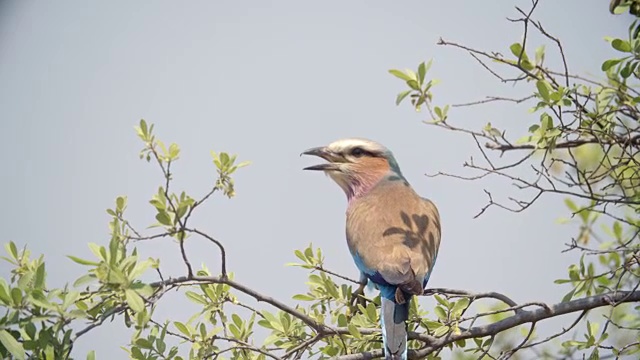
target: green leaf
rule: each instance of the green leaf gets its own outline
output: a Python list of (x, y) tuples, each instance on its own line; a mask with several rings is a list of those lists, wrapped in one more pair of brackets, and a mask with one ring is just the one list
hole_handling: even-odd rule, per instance
[(87, 354), (86, 360), (94, 360), (96, 359), (95, 352), (96, 351), (92, 350)]
[(153, 199), (149, 201), (158, 211), (162, 211), (166, 210), (166, 204), (163, 202), (157, 199)]
[(562, 302), (566, 302), (571, 300), (576, 290), (574, 289), (565, 295), (561, 301)]
[(0, 330), (0, 341), (7, 351), (16, 359), (20, 360), (24, 360), (26, 355), (23, 347), (21, 343), (16, 340), (8, 331), (3, 329), (4, 330)]
[(148, 127), (146, 121), (143, 119), (141, 119), (139, 125), (140, 128), (142, 132), (145, 136), (148, 135)]
[(148, 339), (142, 338), (138, 338), (135, 342), (136, 345), (144, 349), (152, 349), (153, 347), (153, 343), (151, 343)]
[(398, 94), (396, 100), (396, 106), (400, 104), (404, 99), (407, 96), (413, 91), (411, 90), (407, 90)]
[(613, 67), (614, 66), (620, 63), (624, 59), (610, 59), (603, 62), (601, 68), (602, 71), (606, 71)]
[(449, 326), (443, 325), (435, 329), (433, 335), (436, 337), (440, 337), (448, 333), (450, 329)]
[(399, 78), (406, 81), (412, 80), (412, 78), (410, 76), (399, 70), (393, 69), (389, 70), (389, 74), (390, 73), (398, 78)]
[(97, 257), (104, 261), (106, 261), (106, 252), (103, 247), (97, 244), (93, 243), (89, 243), (88, 245), (93, 254)]
[(421, 85), (424, 81), (424, 80), (426, 72), (426, 66), (424, 62), (421, 62), (418, 68), (418, 81)]
[(438, 306), (436, 307), (435, 307), (434, 311), (440, 320), (447, 320), (448, 317), (446, 312), (443, 307)]
[(567, 206), (571, 211), (575, 213), (578, 212), (578, 208), (576, 204), (569, 198), (565, 198), (564, 201)]
[(169, 146), (169, 148), (168, 153), (169, 151), (169, 157), (173, 160), (177, 159), (179, 156), (180, 150), (177, 144), (173, 143)]
[(362, 338), (362, 336), (358, 329), (353, 323), (349, 323), (348, 326), (348, 330), (350, 334), (354, 337), (358, 339)]
[(449, 308), (450, 305), (449, 302), (442, 297), (438, 295), (434, 295), (434, 297), (437, 301), (439, 303), (444, 306), (444, 307)]
[(526, 52), (524, 52), (521, 44), (519, 43), (513, 43), (510, 47), (510, 49), (513, 55), (517, 58), (521, 58), (523, 60), (521, 61), (528, 60), (528, 58)]
[(22, 291), (18, 288), (12, 288), (11, 291), (11, 297), (15, 306), (21, 306), (23, 298), (22, 293)]
[(25, 289), (29, 289), (34, 273), (30, 271), (25, 273), (24, 273), (19, 279), (17, 283), (18, 287), (27, 290)]
[(557, 102), (560, 100), (561, 100), (563, 94), (559, 91), (555, 92), (552, 92), (549, 96), (552, 101)]
[(38, 289), (42, 289), (45, 287), (46, 273), (45, 268), (45, 264), (41, 263), (36, 270), (35, 280), (34, 284), (34, 288)]
[(415, 80), (408, 80), (407, 83), (408, 86), (414, 90), (420, 90), (420, 87), (417, 81)]
[(164, 341), (163, 341), (159, 338), (157, 339), (156, 340), (156, 347), (159, 353), (164, 353), (166, 349), (166, 345)]
[(96, 279), (95, 275), (91, 274), (86, 274), (76, 279), (76, 280), (73, 285), (75, 287), (79, 287), (83, 285), (87, 284), (96, 280)]
[(594, 323), (589, 322), (591, 321), (587, 321), (587, 327), (588, 333), (590, 336), (594, 336), (597, 334), (600, 324), (596, 322)]
[(369, 302), (366, 307), (366, 312), (367, 316), (371, 322), (376, 322), (377, 320), (377, 313), (375, 305), (371, 302)]
[(637, 65), (637, 63), (627, 62), (623, 68), (621, 69), (620, 74), (622, 77), (626, 79), (627, 78), (633, 73)]
[(189, 338), (193, 337), (187, 326), (180, 322), (175, 321), (173, 324), (180, 332)]
[(340, 313), (337, 317), (336, 324), (341, 327), (346, 327), (348, 323), (348, 321), (345, 315), (346, 314)]
[(12, 241), (11, 241), (7, 244), (5, 244), (6, 251), (14, 258), (12, 259), (18, 259), (18, 253), (17, 248), (14, 242)]
[(409, 76), (411, 80), (413, 80), (417, 82), (418, 80), (417, 74), (410, 69), (405, 69), (405, 73)]
[(224, 152), (221, 152), (219, 156), (220, 161), (223, 166), (224, 167), (228, 167), (230, 158), (228, 153)]
[(60, 306), (64, 309), (68, 308), (72, 304), (80, 297), (80, 292), (76, 291), (70, 291), (64, 295), (63, 302)]
[(545, 53), (545, 47), (546, 46), (542, 45), (538, 47), (537, 47), (535, 52), (535, 56), (536, 64), (540, 64), (544, 61)]
[(0, 279), (0, 300), (6, 304), (6, 305), (10, 305), (12, 302), (12, 300), (9, 294), (9, 290), (8, 286), (4, 280), (5, 279)]
[(239, 168), (247, 166), (251, 164), (251, 161), (243, 161), (236, 165), (236, 168)]
[(306, 257), (303, 252), (299, 250), (295, 250), (294, 253), (298, 258), (306, 263), (309, 263), (308, 259)]
[(130, 289), (126, 289), (125, 292), (125, 297), (128, 304), (130, 308), (136, 312), (140, 312), (144, 310), (144, 303), (142, 299), (135, 290)]
[(165, 211), (159, 211), (156, 216), (156, 221), (157, 219), (159, 223), (166, 226), (171, 226), (172, 224), (171, 218), (170, 218), (169, 214)]
[(521, 67), (529, 71), (533, 70), (535, 67), (529, 60), (523, 59), (521, 62)]
[(234, 323), (238, 328), (242, 328), (243, 322), (242, 318), (236, 314), (232, 314), (232, 320)]
[(122, 211), (126, 205), (126, 197), (118, 196), (116, 199), (116, 206), (117, 210)]
[(629, 42), (625, 40), (619, 39), (614, 39), (611, 43), (612, 47), (617, 50), (623, 52), (631, 52), (631, 46)]
[(430, 69), (432, 65), (433, 61), (433, 59), (430, 59), (426, 64), (424, 72), (427, 73)]
[(134, 359), (147, 360), (147, 359), (143, 354), (141, 350), (137, 347), (132, 347), (131, 350), (131, 354)]
[(84, 265), (98, 266), (100, 263), (83, 259), (71, 255), (67, 255), (67, 257), (71, 259), (73, 261), (79, 264)]
[(544, 101), (549, 102), (549, 86), (547, 82), (543, 80), (540, 80), (536, 82), (536, 86), (540, 95)]
[(199, 304), (205, 305), (209, 305), (207, 301), (203, 296), (192, 291), (187, 291), (185, 294), (189, 299)]
[(613, 225), (613, 230), (614, 234), (619, 241), (622, 237), (622, 227), (619, 221), (615, 221)]
[(278, 331), (284, 332), (284, 330), (281, 323), (279, 319), (277, 319), (274, 315), (269, 312), (265, 310), (264, 309), (261, 313), (264, 318), (264, 319), (259, 321), (258, 323), (262, 326), (271, 329), (280, 330)]
[(469, 306), (470, 302), (469, 298), (464, 297), (466, 298), (461, 298), (460, 300), (456, 302), (452, 309), (452, 312), (455, 313), (461, 312), (467, 308)]
[(434, 111), (438, 117), (438, 118), (442, 119), (443, 117), (443, 113), (441, 108), (437, 106), (435, 106), (434, 109)]
[(580, 273), (578, 267), (574, 264), (573, 264), (569, 266), (569, 276), (572, 281), (577, 281), (580, 279), (579, 275)]
[(312, 244), (310, 244), (309, 247), (308, 247), (305, 249), (304, 254), (306, 258), (310, 262), (312, 261), (313, 257), (313, 253)]

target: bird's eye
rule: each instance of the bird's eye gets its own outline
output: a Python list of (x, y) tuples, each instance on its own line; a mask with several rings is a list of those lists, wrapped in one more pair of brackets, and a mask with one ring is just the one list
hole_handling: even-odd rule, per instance
[(366, 151), (359, 147), (354, 147), (356, 148), (352, 149), (351, 154), (352, 155), (356, 157), (360, 157), (366, 154)]

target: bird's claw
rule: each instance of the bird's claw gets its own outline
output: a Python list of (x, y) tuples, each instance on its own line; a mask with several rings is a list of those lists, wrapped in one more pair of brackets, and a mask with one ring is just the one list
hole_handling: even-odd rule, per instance
[(366, 299), (364, 296), (364, 290), (366, 286), (365, 284), (360, 284), (358, 288), (352, 293), (352, 296), (350, 302), (351, 313), (354, 314), (358, 312), (359, 311), (358, 304), (363, 306), (364, 308), (366, 305)]

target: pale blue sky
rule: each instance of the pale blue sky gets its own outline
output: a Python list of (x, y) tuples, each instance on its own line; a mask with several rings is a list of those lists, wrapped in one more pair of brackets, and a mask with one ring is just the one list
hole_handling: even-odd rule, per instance
[[(471, 219), (485, 202), (484, 187), (503, 199), (517, 192), (496, 179), (473, 183), (423, 176), (437, 171), (458, 172), (475, 147), (467, 137), (420, 124), (427, 115), (393, 103), (403, 84), (386, 72), (391, 68), (415, 68), (420, 61), (435, 58), (430, 75), (443, 81), (435, 90), (437, 103), (460, 103), (492, 95), (516, 96), (529, 90), (500, 85), (463, 52), (435, 45), (439, 37), (507, 55), (509, 45), (521, 38), (521, 25), (509, 23), (504, 17), (516, 15), (514, 4), (528, 9), (529, 1), (384, 2), (213, 1), (108, 1), (0, 1), (0, 161), (5, 169), (0, 175), (2, 242), (10, 240), (46, 255), (50, 285), (72, 282), (85, 269), (64, 257), (68, 254), (91, 258), (87, 242), (108, 243), (107, 209), (118, 195), (129, 195), (129, 217), (142, 229), (153, 221), (154, 211), (147, 202), (161, 182), (157, 168), (137, 159), (141, 145), (132, 128), (142, 117), (155, 124), (158, 136), (165, 141), (180, 144), (183, 158), (175, 165), (175, 187), (199, 196), (209, 188), (215, 174), (208, 150), (227, 151), (253, 163), (236, 174), (237, 197), (231, 200), (217, 197), (196, 212), (193, 224), (225, 242), (229, 267), (239, 281), (287, 302), (294, 293), (306, 292), (305, 271), (282, 266), (295, 259), (293, 251), (313, 242), (327, 254), (327, 267), (353, 277), (358, 276), (344, 241), (344, 194), (326, 177), (300, 170), (313, 160), (298, 157), (302, 150), (344, 137), (357, 136), (375, 139), (392, 149), (405, 175), (420, 194), (435, 201), (442, 216), (443, 239), (438, 262), (428, 286), (505, 292), (518, 301), (558, 301), (567, 289), (551, 282), (564, 276), (573, 254), (559, 254), (576, 229), (554, 223), (555, 218), (567, 216), (560, 197), (545, 197), (523, 215), (492, 209), (478, 219)], [(542, 1), (536, 14), (548, 30), (563, 39), (573, 73), (596, 73), (602, 61), (614, 53), (602, 37), (626, 32), (627, 19), (610, 15), (605, 0)], [(478, 129), (488, 121), (524, 128), (530, 120), (526, 107), (500, 104), (451, 111), (451, 122)], [(119, 347), (130, 339), (118, 321), (103, 327), (77, 344), (74, 354), (80, 359), (88, 349), (96, 349), (100, 359), (127, 357)], [(185, 274), (175, 244), (167, 240), (138, 245), (144, 256), (161, 257), (165, 275)], [(194, 241), (186, 247), (193, 264), (206, 263), (211, 270), (219, 268), (217, 251), (204, 241)], [(159, 310), (159, 316), (186, 320), (194, 309), (184, 297), (170, 296)], [(8, 275), (7, 263), (0, 263), (0, 274)], [(558, 62), (555, 51), (549, 61)]]

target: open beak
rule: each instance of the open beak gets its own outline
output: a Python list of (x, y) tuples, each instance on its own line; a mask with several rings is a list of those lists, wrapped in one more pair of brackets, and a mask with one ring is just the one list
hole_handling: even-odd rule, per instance
[(339, 163), (337, 163), (341, 158), (341, 157), (326, 149), (326, 147), (315, 147), (304, 151), (300, 155), (311, 155), (320, 157), (328, 161), (328, 163), (320, 164), (307, 167), (303, 168), (303, 170), (329, 171), (340, 171)]

